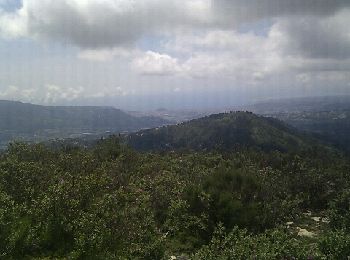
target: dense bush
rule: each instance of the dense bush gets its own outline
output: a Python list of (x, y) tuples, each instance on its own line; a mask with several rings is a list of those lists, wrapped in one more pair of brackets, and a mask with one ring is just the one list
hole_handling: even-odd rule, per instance
[(204, 259), (208, 260), (221, 259), (223, 260), (228, 259), (308, 259), (319, 256), (317, 249), (307, 244), (302, 240), (282, 230), (272, 230), (256, 235), (251, 234), (246, 231), (236, 227), (230, 232), (227, 235), (223, 226), (219, 225), (213, 235), (212, 239), (209, 244), (200, 249), (193, 257), (193, 259)]
[[(93, 148), (66, 147), (51, 149), (42, 145), (13, 144), (0, 157), (0, 258), (9, 259), (53, 257), (75, 259), (159, 259), (168, 258), (172, 255), (191, 255), (196, 259), (287, 259), (328, 256), (337, 260), (349, 254), (349, 191), (348, 161), (341, 157), (328, 160), (316, 152), (296, 155), (277, 152), (266, 153), (260, 151), (242, 150), (230, 153), (198, 152), (138, 153), (120, 144), (116, 137), (100, 141)], [(314, 240), (300, 239), (292, 229), (287, 230), (282, 227), (286, 221), (298, 219), (307, 209), (316, 212), (321, 210), (330, 220), (330, 227), (335, 230)], [(344, 231), (335, 231), (341, 227)]]
[(326, 234), (320, 239), (319, 244), (320, 251), (328, 258), (326, 259), (348, 259), (350, 255), (350, 235), (349, 233), (342, 230), (336, 230), (338, 231), (333, 231)]

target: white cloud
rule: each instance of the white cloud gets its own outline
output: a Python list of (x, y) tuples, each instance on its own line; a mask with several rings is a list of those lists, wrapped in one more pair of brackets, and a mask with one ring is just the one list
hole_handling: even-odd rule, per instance
[(83, 94), (84, 90), (81, 86), (75, 88), (71, 87), (67, 88), (63, 88), (63, 87), (51, 84), (49, 84), (45, 86), (45, 90), (43, 96), (41, 97), (42, 101), (40, 101), (47, 104), (51, 103), (55, 103), (62, 100), (72, 101), (78, 98)]
[(142, 55), (136, 58), (132, 62), (132, 67), (138, 72), (142, 74), (149, 75), (173, 75), (179, 73), (183, 70), (179, 63), (177, 59), (170, 56), (166, 54), (162, 54), (151, 51), (149, 51)]
[(231, 31), (215, 30), (199, 35), (188, 34), (184, 35), (179, 34), (174, 40), (165, 44), (165, 48), (170, 52), (175, 52), (179, 55), (187, 57), (184, 62), (179, 65), (183, 74), (196, 78), (208, 77), (221, 78), (226, 78), (256, 82), (258, 80), (262, 80), (266, 75), (274, 73), (278, 70), (284, 69), (283, 60), (280, 54), (279, 44), (276, 43), (281, 40), (273, 34), (267, 37), (263, 36), (258, 36), (252, 33), (248, 33), (242, 34), (235, 31)]
[(89, 49), (83, 50), (78, 53), (78, 58), (93, 61), (97, 61), (101, 62), (110, 61), (116, 58), (117, 57), (125, 58), (129, 58), (139, 53), (139, 51), (130, 49), (121, 48), (115, 47), (116, 48), (106, 49)]
[(59, 86), (55, 84), (48, 84), (44, 86), (39, 88), (22, 88), (15, 86), (9, 86), (2, 91), (0, 91), (0, 98), (8, 100), (20, 100), (26, 102), (30, 102), (46, 104), (54, 104), (62, 102), (73, 101), (80, 99), (91, 98), (112, 97), (121, 96), (125, 96), (129, 94), (129, 92), (120, 87), (110, 88), (103, 88), (93, 92), (87, 90), (80, 86), (76, 87), (65, 87)]
[[(230, 78), (246, 84), (263, 81), (265, 77), (277, 76), (283, 73), (318, 72), (326, 75), (328, 71), (337, 71), (342, 74), (350, 71), (350, 32), (344, 28), (344, 23), (348, 17), (348, 12), (342, 11), (326, 19), (320, 20), (314, 17), (301, 19), (297, 21), (285, 18), (277, 19), (265, 35), (257, 35), (252, 32), (241, 33), (233, 30), (213, 30), (198, 34), (184, 33), (177, 34), (175, 38), (165, 43), (163, 47), (168, 52), (187, 57), (180, 67), (190, 76), (195, 77)], [(306, 22), (308, 26), (301, 26)], [(326, 37), (333, 35), (333, 37), (322, 39)]]
[(11, 38), (22, 37), (27, 36), (27, 19), (26, 15), (23, 10), (20, 10), (16, 13), (11, 13), (13, 12), (8, 13), (4, 11), (3, 12), (0, 7), (0, 35), (1, 35), (6, 38)]
[(3, 99), (7, 99), (11, 100), (20, 99), (26, 98), (31, 99), (35, 90), (31, 89), (22, 90), (16, 86), (11, 86), (13, 85), (9, 86), (5, 89), (6, 90), (0, 91), (0, 98)]
[(98, 98), (113, 97), (122, 96), (126, 96), (130, 94), (133, 94), (132, 91), (128, 91), (120, 87), (115, 87), (113, 88), (100, 90), (96, 93), (90, 94), (85, 96), (84, 98)]

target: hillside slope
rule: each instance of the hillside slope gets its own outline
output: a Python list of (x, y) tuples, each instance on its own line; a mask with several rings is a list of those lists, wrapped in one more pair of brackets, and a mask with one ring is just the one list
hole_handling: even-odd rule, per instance
[(350, 110), (332, 110), (330, 111), (308, 111), (289, 113), (280, 113), (272, 114), (271, 116), (275, 117), (295, 127), (296, 128), (313, 134), (319, 138), (328, 142), (332, 144), (340, 149), (349, 153), (350, 151)]
[(318, 144), (309, 137), (300, 133), (296, 130), (276, 119), (259, 116), (249, 112), (231, 112), (212, 115), (177, 125), (145, 130), (127, 136), (127, 143), (134, 148), (140, 150), (174, 150), (179, 149), (202, 150), (210, 150), (214, 149), (225, 150), (230, 150), (242, 147), (250, 147), (259, 148), (263, 150), (296, 151), (310, 148)]
[(118, 109), (111, 107), (86, 107), (64, 106), (43, 106), (11, 101), (0, 101), (0, 143), (5, 144), (10, 140), (18, 139), (31, 140), (42, 140), (61, 137), (65, 138), (71, 135), (77, 135), (86, 133), (91, 134), (110, 132), (115, 132), (136, 131), (142, 129), (155, 127), (166, 124), (168, 121), (154, 117), (138, 117), (132, 116)]
[(44, 106), (8, 101), (0, 101), (0, 130), (7, 130), (24, 131), (28, 132), (43, 129), (67, 128), (74, 129), (102, 129), (120, 131), (137, 130), (141, 128), (154, 127), (165, 123), (165, 121), (154, 117), (134, 117), (118, 109), (111, 107), (93, 107), (85, 106), (81, 107), (69, 106)]

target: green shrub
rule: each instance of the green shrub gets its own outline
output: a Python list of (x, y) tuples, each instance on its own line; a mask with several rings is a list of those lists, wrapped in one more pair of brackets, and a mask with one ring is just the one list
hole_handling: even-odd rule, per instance
[(326, 234), (322, 237), (318, 243), (320, 250), (327, 258), (328, 259), (349, 259), (350, 255), (350, 234), (346, 232), (343, 230), (338, 230), (336, 231), (332, 231)]

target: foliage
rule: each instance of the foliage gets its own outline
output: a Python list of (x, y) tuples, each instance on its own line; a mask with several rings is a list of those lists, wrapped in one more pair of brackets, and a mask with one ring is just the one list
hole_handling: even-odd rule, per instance
[(180, 124), (141, 131), (128, 136), (127, 140), (128, 144), (136, 149), (146, 151), (157, 151), (162, 150), (166, 151), (173, 150), (186, 150), (209, 151), (216, 149), (222, 151), (238, 150), (245, 147), (252, 147), (267, 151), (300, 151), (316, 146), (320, 146), (309, 136), (302, 134), (278, 120), (255, 115), (249, 112), (232, 112), (212, 115)]
[(336, 229), (344, 229), (348, 231), (350, 230), (350, 189), (346, 189), (346, 190), (341, 191), (337, 197), (333, 200), (330, 203), (330, 214), (329, 212), (331, 226)]
[(213, 237), (209, 244), (200, 249), (193, 257), (193, 259), (243, 259), (309, 259), (313, 257), (318, 256), (318, 252), (300, 239), (282, 230), (277, 229), (267, 231), (261, 234), (255, 235), (248, 233), (246, 230), (235, 227), (232, 231), (226, 234), (222, 225), (219, 225), (213, 235)]
[[(0, 258), (9, 259), (34, 258), (41, 259), (46, 257), (76, 259), (166, 259), (174, 255), (186, 255), (198, 259), (286, 259), (329, 256), (335, 258), (348, 254), (348, 205), (350, 182), (348, 159), (332, 153), (310, 150), (303, 152), (284, 153), (280, 151), (267, 152), (251, 149), (242, 149), (235, 151), (141, 153), (130, 149), (119, 142), (116, 136), (99, 141), (94, 147), (84, 148), (65, 145), (54, 149), (41, 145), (14, 143), (0, 157)], [(284, 222), (297, 220), (306, 210), (325, 212), (330, 220), (330, 233), (312, 240), (297, 237), (294, 231), (283, 228)], [(336, 231), (340, 226), (344, 231)]]
[(345, 231), (341, 230), (337, 230), (337, 231), (330, 232), (326, 234), (320, 239), (319, 243), (319, 247), (321, 251), (327, 258), (328, 259), (348, 259), (350, 256), (350, 234)]

